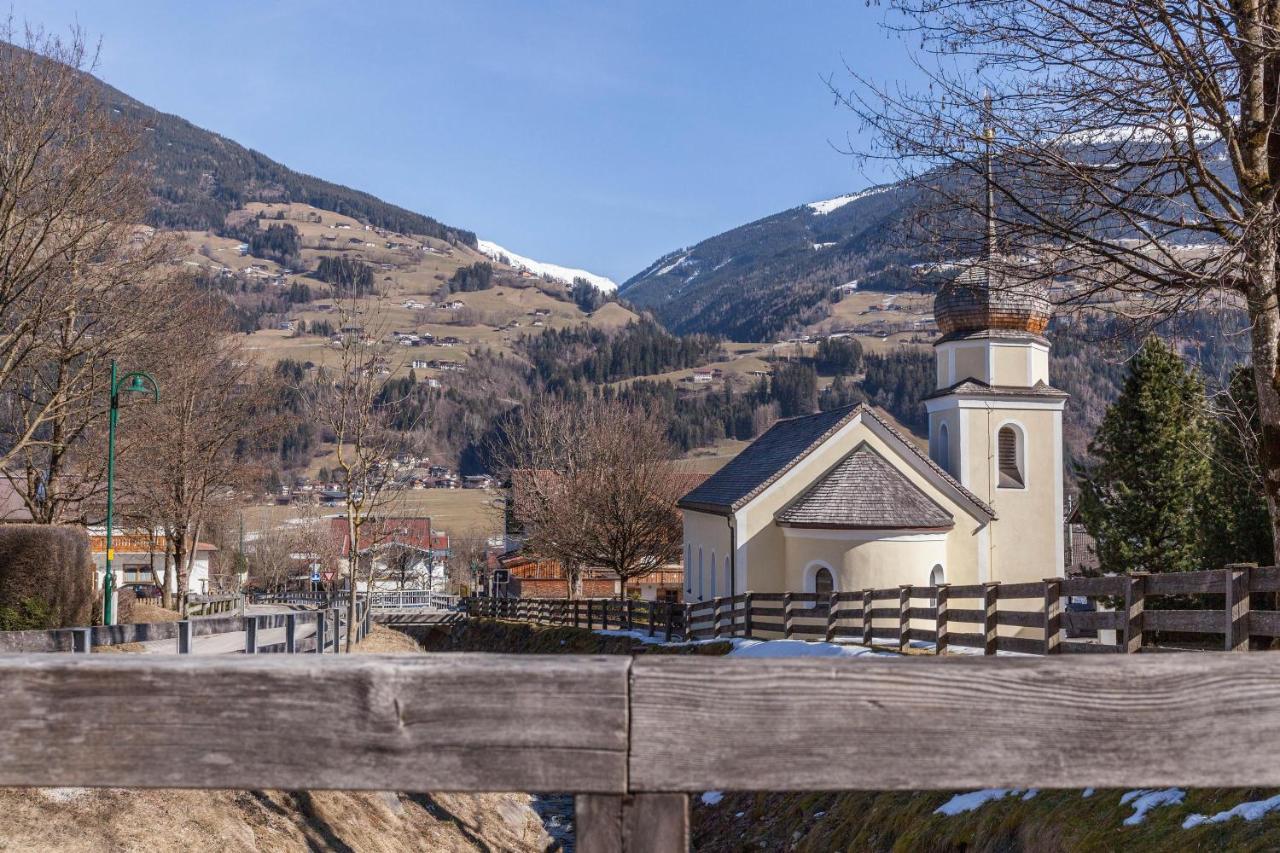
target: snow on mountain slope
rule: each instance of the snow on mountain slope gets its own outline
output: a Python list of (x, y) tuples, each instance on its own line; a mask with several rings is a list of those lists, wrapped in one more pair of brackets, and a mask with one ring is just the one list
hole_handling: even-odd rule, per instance
[(805, 206), (818, 215), (828, 214), (849, 203), (871, 195), (889, 190), (891, 186), (880, 186), (857, 192), (844, 195), (831, 199), (809, 203)]
[(537, 261), (517, 254), (491, 241), (478, 240), (477, 247), (479, 251), (491, 258), (504, 261), (513, 267), (526, 270), (536, 275), (545, 275), (571, 285), (575, 278), (585, 279), (601, 291), (607, 293), (616, 291), (618, 286), (612, 279), (580, 269), (570, 268), (554, 264)]

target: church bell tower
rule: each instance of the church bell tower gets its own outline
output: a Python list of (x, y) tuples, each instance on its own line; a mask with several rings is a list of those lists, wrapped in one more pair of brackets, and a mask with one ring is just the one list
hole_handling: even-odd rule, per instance
[(999, 581), (1016, 571), (1019, 577), (1055, 577), (1064, 574), (1062, 417), (1067, 395), (1049, 384), (1049, 340), (1044, 336), (1053, 310), (1042, 285), (997, 252), (990, 147), (988, 141), (985, 244), (982, 255), (938, 291), (933, 310), (941, 336), (935, 343), (937, 390), (927, 398), (930, 457), (995, 510), (997, 518), (976, 534), (979, 538), (979, 576), (981, 581)]

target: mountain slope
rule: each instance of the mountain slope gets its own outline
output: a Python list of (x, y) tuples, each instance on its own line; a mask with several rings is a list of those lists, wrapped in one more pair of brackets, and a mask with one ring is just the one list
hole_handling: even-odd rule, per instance
[(852, 280), (878, 279), (884, 289), (901, 289), (908, 279), (904, 272), (892, 272), (921, 259), (918, 254), (898, 248), (893, 237), (901, 216), (912, 204), (919, 191), (903, 185), (891, 184), (828, 200), (801, 205), (713, 237), (660, 258), (621, 286), (620, 294), (637, 305), (650, 308), (675, 332), (711, 331), (741, 341), (770, 339), (794, 324), (805, 321), (805, 315), (837, 287)]
[(572, 284), (579, 278), (586, 280), (602, 292), (609, 293), (616, 291), (618, 286), (612, 279), (582, 269), (565, 267), (560, 265), (534, 260), (515, 253), (491, 241), (479, 240), (477, 247), (479, 251), (491, 258), (514, 268), (527, 271), (540, 276), (544, 275), (567, 284)]
[(292, 170), (258, 152), (173, 115), (160, 112), (95, 79), (105, 103), (144, 129), (148, 139), (143, 154), (154, 173), (152, 224), (167, 228), (197, 230), (220, 229), (228, 212), (252, 202), (296, 202), (339, 213), (398, 233), (423, 235), (475, 247), (477, 238), (471, 231), (447, 225), (431, 217), (387, 203), (372, 195)]

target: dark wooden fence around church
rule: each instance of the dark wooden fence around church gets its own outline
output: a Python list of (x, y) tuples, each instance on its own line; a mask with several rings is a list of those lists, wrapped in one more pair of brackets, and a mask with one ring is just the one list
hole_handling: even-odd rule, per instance
[[(905, 650), (913, 643), (931, 645), (937, 654), (964, 648), (986, 654), (1134, 653), (1143, 650), (1248, 650), (1251, 636), (1259, 646), (1280, 635), (1280, 611), (1269, 605), (1280, 591), (1280, 567), (1232, 566), (1222, 570), (1169, 574), (1140, 574), (1095, 578), (1054, 578), (1036, 582), (901, 587), (832, 593), (748, 593), (690, 604), (613, 599), (564, 600), (468, 598), (465, 609), (473, 616), (594, 629), (638, 630), (667, 641), (742, 637), (766, 639), (851, 640)], [(1114, 630), (1114, 642), (1101, 642), (1102, 637)]]

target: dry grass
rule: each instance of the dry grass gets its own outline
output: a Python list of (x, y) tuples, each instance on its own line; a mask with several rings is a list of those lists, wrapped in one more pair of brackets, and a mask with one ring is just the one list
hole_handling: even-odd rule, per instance
[(139, 601), (133, 604), (130, 619), (130, 624), (141, 624), (180, 621), (182, 617), (177, 611), (166, 609), (158, 605)]
[(525, 794), (446, 795), (363, 792), (266, 792), (97, 789), (0, 789), (0, 850), (119, 851), (287, 851), (352, 850), (396, 853), (400, 851), (545, 850), (549, 842)]
[(355, 646), (354, 652), (360, 654), (419, 654), (423, 651), (417, 642), (404, 633), (378, 625), (375, 625), (370, 633)]
[[(384, 506), (379, 507), (379, 513), (386, 516), (431, 517), (434, 529), (446, 531), (454, 537), (476, 534), (493, 535), (502, 532), (502, 512), (493, 504), (499, 495), (488, 490), (474, 489), (421, 489), (395, 492), (391, 500)], [(250, 530), (262, 530), (282, 523), (290, 519), (316, 519), (341, 513), (341, 507), (259, 505), (244, 509), (245, 526)]]

